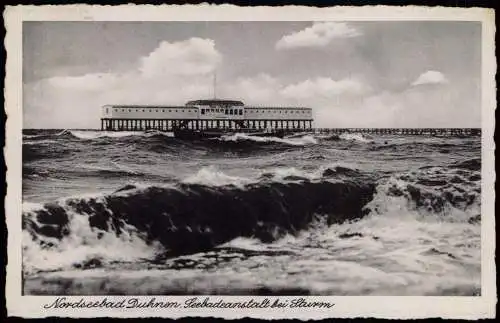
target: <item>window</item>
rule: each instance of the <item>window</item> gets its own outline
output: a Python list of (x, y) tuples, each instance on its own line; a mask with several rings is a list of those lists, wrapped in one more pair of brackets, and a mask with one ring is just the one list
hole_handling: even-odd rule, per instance
[(230, 109), (230, 115), (233, 115), (233, 109)]
[(165, 109), (162, 109), (163, 114), (165, 111)]
[(229, 113), (228, 109), (225, 109), (225, 114), (228, 115)]
[(241, 108), (239, 111), (239, 115), (243, 115), (243, 111)]
[(106, 108), (106, 114), (110, 113), (109, 112), (109, 108)]
[(204, 115), (205, 113), (205, 109), (201, 109), (201, 114)]
[(175, 112), (178, 112), (178, 110), (175, 110)]
[(131, 112), (131, 109), (129, 109), (128, 112)]
[(142, 109), (142, 112), (145, 112), (145, 109)]

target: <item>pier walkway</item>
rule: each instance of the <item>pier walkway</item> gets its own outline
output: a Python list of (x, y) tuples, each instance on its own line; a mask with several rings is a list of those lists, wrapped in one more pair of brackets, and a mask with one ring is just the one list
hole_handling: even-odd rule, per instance
[(462, 137), (481, 136), (481, 128), (313, 128), (310, 120), (295, 120), (195, 120), (157, 119), (127, 119), (101, 118), (101, 130), (112, 131), (145, 131), (150, 130), (171, 131), (175, 128), (203, 130), (211, 130), (216, 129), (240, 132), (246, 132), (246, 130), (270, 130), (270, 133), (277, 130), (283, 131), (287, 133), (308, 132), (312, 132), (318, 134), (332, 134), (355, 133), (373, 135), (398, 135), (421, 136), (437, 136), (450, 137), (457, 136)]

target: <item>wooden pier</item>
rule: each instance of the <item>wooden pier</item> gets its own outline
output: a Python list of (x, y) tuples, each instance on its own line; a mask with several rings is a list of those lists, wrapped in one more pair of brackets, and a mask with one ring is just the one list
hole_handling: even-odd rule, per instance
[(451, 137), (455, 136), (462, 137), (466, 137), (481, 136), (481, 128), (315, 128), (314, 132), (318, 134), (333, 134), (354, 133), (373, 135), (395, 135), (418, 136), (436, 136)]
[(101, 118), (101, 130), (106, 131), (145, 131), (150, 130), (167, 131), (171, 131), (175, 128), (190, 129), (196, 130), (215, 129), (244, 132), (249, 129), (258, 130), (282, 130), (288, 133), (305, 132), (312, 132), (316, 134), (332, 134), (355, 133), (373, 135), (392, 135), (417, 136), (469, 137), (481, 136), (481, 128), (312, 128), (312, 120), (221, 120), (217, 119), (211, 120), (205, 120), (195, 119), (191, 120), (181, 119), (131, 119)]

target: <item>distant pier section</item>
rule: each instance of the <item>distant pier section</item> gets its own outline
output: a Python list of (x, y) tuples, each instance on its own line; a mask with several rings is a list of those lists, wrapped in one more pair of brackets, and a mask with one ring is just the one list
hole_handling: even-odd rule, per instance
[(481, 136), (481, 128), (317, 128), (313, 129), (314, 133), (321, 134), (331, 134), (354, 133), (358, 133), (372, 135), (396, 135), (419, 136), (432, 136), (455, 137), (470, 137)]
[(231, 132), (248, 132), (266, 130), (271, 134), (275, 132), (295, 133), (300, 132), (311, 132), (319, 134), (329, 134), (358, 133), (372, 135), (400, 135), (423, 136), (465, 137), (481, 136), (481, 129), (477, 128), (313, 128), (313, 116), (311, 108), (290, 106), (247, 106), (241, 101), (233, 100), (209, 99), (207, 100), (194, 100), (178, 106), (126, 105), (106, 105), (102, 107), (101, 130), (108, 131), (145, 131), (149, 130), (170, 131), (177, 129), (195, 130), (200, 132), (217, 130)]

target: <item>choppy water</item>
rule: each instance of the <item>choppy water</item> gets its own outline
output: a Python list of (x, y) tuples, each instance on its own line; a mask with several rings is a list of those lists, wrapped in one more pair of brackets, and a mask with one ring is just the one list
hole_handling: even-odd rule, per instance
[(23, 258), (24, 293), (31, 294), (285, 294), (344, 295), (480, 295), (480, 181), (481, 156), (480, 138), (450, 138), (344, 135), (338, 137), (303, 134), (284, 139), (260, 138), (238, 135), (200, 142), (178, 141), (166, 133), (106, 132), (66, 130), (24, 130), (23, 135)]

